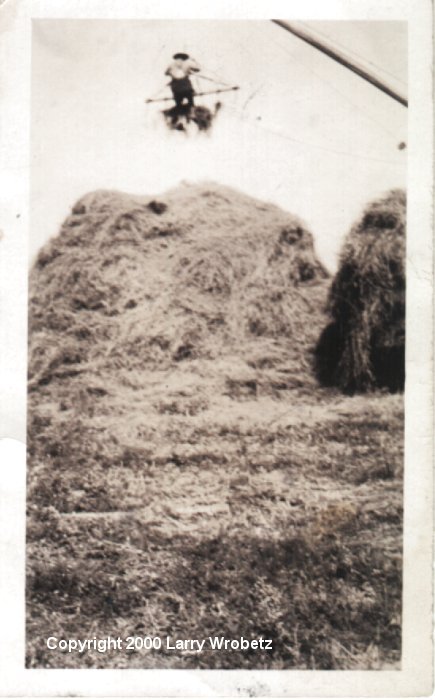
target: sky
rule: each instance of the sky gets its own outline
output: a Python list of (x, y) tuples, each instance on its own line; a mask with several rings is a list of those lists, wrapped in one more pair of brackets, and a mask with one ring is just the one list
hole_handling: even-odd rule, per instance
[[(398, 150), (398, 144), (407, 140), (407, 108), (268, 20), (32, 20), (31, 205), (30, 257), (56, 233), (76, 200), (94, 189), (113, 189), (137, 195), (158, 195), (182, 182), (215, 181), (236, 188), (261, 199), (275, 203), (303, 219), (313, 233), (318, 256), (332, 272), (336, 269), (339, 251), (345, 235), (367, 202), (394, 187), (406, 187), (406, 149)], [(236, 91), (196, 100), (211, 107), (219, 98), (223, 104), (210, 134), (169, 132), (159, 112), (165, 104), (144, 104), (147, 97), (169, 94), (164, 71), (176, 51), (187, 51), (201, 64), (203, 75), (240, 88)], [(406, 95), (407, 88), (407, 32), (405, 22), (321, 22), (299, 23), (358, 60)], [(211, 83), (202, 81), (198, 85), (209, 90)]]

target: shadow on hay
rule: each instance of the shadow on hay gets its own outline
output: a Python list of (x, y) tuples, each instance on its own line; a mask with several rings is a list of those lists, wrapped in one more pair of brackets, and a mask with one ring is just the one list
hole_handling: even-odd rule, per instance
[(403, 391), (405, 379), (405, 250), (406, 196), (402, 190), (393, 190), (383, 198), (370, 204), (359, 221), (350, 231), (342, 252), (339, 268), (330, 290), (327, 309), (332, 317), (331, 321), (322, 331), (315, 350), (315, 369), (318, 380), (325, 386), (336, 386), (348, 393), (386, 387), (390, 392)]

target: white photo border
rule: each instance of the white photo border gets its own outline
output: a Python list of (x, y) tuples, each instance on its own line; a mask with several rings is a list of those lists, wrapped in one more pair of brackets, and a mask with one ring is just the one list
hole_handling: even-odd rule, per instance
[[(284, 697), (395, 697), (429, 695), (432, 691), (432, 565), (433, 501), (432, 478), (433, 403), (432, 362), (433, 284), (432, 201), (433, 195), (432, 6), (429, 0), (326, 0), (322, 2), (290, 0), (220, 0), (186, 0), (182, 3), (162, 0), (5, 0), (0, 1), (0, 128), (0, 229), (4, 232), (0, 244), (0, 318), (2, 337), (0, 352), (0, 390), (3, 398), (0, 413), (0, 453), (1, 475), (0, 549), (1, 553), (0, 596), (0, 696), (46, 696), (73, 695), (89, 697), (139, 696), (146, 697), (220, 697), (250, 695)], [(28, 237), (29, 233), (30, 127), (30, 106), (31, 20), (48, 18), (173, 19), (269, 19), (273, 18), (313, 20), (407, 20), (409, 29), (409, 111), (407, 281), (404, 563), (402, 669), (395, 671), (192, 671), (168, 670), (27, 670), (24, 666), (25, 471)]]

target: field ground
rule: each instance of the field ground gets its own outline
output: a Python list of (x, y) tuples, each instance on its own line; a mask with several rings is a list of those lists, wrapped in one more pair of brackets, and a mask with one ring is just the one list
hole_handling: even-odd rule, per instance
[[(148, 378), (120, 370), (116, 384), (102, 373), (85, 389), (77, 378), (71, 380), (73, 403), (58, 406), (50, 393), (40, 394), (30, 409), (30, 435), (39, 435), (30, 445), (32, 466), (28, 478), (28, 588), (27, 667), (64, 668), (380, 669), (400, 667), (401, 631), (403, 396), (383, 393), (347, 397), (328, 389), (262, 389), (252, 379), (226, 376), (224, 391), (214, 389), (211, 369), (194, 361), (181, 364), (176, 371), (153, 371)], [(198, 639), (217, 635), (231, 639), (272, 638), (273, 651), (127, 651), (68, 653), (47, 650), (45, 639), (53, 635), (59, 638), (126, 637), (130, 635)], [(226, 369), (215, 364), (214, 377)]]
[[(316, 343), (331, 318), (324, 310), (332, 280), (315, 255), (314, 236), (297, 217), (217, 183), (184, 184), (156, 200), (105, 191), (91, 192), (74, 205), (59, 234), (40, 251), (29, 280), (29, 313), (27, 666), (61, 668), (359, 669), (398, 668), (401, 652), (403, 396), (379, 392), (351, 397), (319, 387), (313, 372)], [(47, 649), (47, 637), (90, 639), (111, 637), (136, 635), (188, 639), (272, 638), (273, 650), (180, 652), (171, 650), (68, 653)], [(363, 318), (352, 319), (352, 327), (365, 333), (349, 333), (348, 346), (367, 355), (370, 314), (363, 305)], [(367, 285), (378, 279), (369, 274)]]

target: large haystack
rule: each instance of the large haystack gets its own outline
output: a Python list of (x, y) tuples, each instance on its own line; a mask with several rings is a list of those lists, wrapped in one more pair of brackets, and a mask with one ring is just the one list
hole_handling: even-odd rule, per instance
[(322, 383), (337, 386), (346, 392), (363, 391), (378, 387), (385, 387), (392, 391), (403, 390), (405, 367), (405, 254), (406, 196), (403, 190), (393, 190), (384, 197), (370, 204), (349, 234), (342, 251), (338, 273), (333, 281), (329, 296), (328, 308), (333, 320), (324, 330), (320, 337), (316, 352), (318, 376)]
[(285, 388), (301, 382), (302, 373), (308, 373), (307, 349), (314, 344), (316, 328), (322, 321), (319, 298), (326, 273), (315, 256), (312, 237), (301, 222), (273, 205), (265, 204), (230, 189), (211, 184), (201, 186), (183, 185), (159, 199), (133, 197), (112, 192), (97, 192), (80, 199), (64, 223), (59, 236), (51, 240), (39, 254), (31, 274), (30, 321), (30, 387), (35, 388), (94, 372), (164, 369), (186, 361), (207, 361), (236, 356), (250, 370), (281, 364), (281, 374), (274, 379)]

